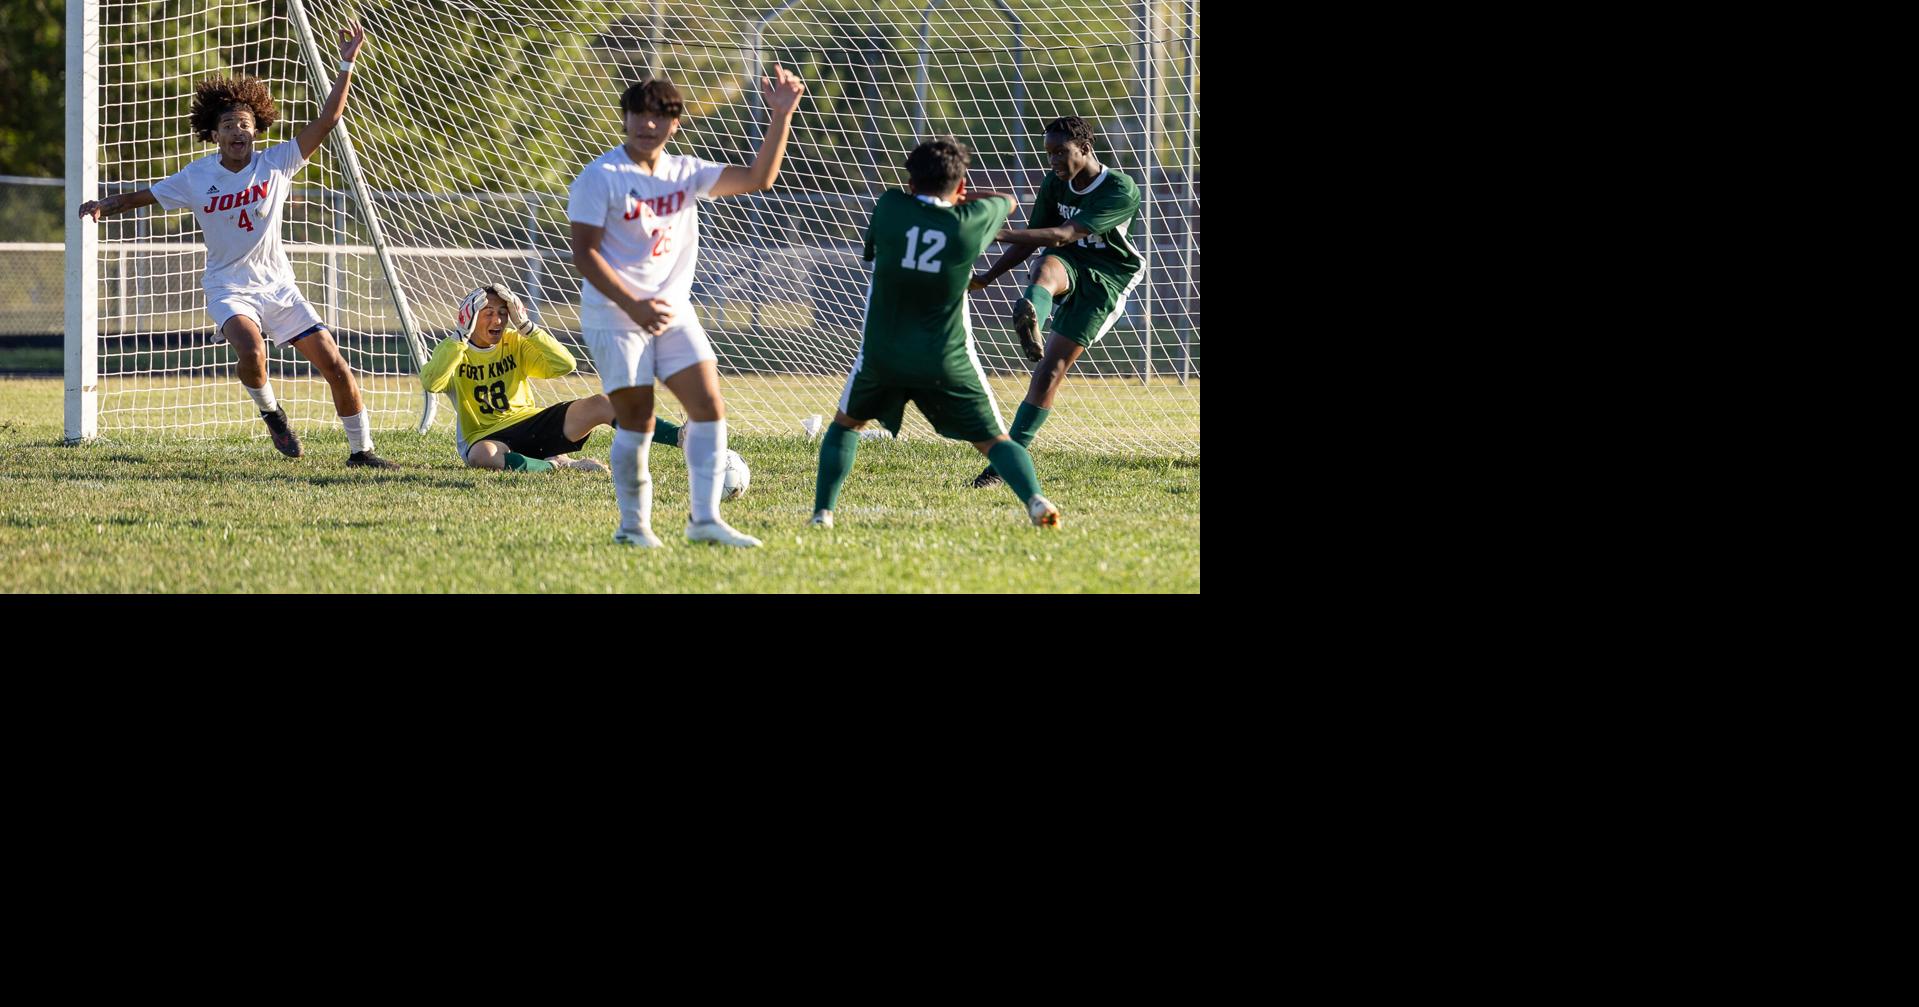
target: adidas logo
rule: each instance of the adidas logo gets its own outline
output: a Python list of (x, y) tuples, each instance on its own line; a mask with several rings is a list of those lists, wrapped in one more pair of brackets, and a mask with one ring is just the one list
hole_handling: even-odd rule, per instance
[(206, 193), (213, 194), (218, 193), (218, 189), (217, 185), (215, 186), (210, 186)]

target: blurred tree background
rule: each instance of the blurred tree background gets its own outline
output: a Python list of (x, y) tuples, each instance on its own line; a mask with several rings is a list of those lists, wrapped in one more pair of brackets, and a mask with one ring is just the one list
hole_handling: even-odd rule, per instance
[(64, 154), (64, 47), (65, 0), (0, 0), (0, 95), (6, 95), (4, 109), (0, 111), (0, 175), (57, 176), (63, 174)]

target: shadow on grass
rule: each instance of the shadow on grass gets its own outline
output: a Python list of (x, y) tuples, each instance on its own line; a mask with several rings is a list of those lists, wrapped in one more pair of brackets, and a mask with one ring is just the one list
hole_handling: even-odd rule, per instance
[(246, 517), (222, 517), (214, 519), (196, 517), (138, 516), (67, 516), (51, 519), (10, 514), (0, 516), (0, 526), (39, 531), (66, 526), (80, 526), (95, 525), (103, 527), (128, 528), (158, 527), (203, 530), (234, 528), (251, 531), (264, 530), (271, 531), (289, 527), (305, 529), (374, 529), (395, 527), (394, 522), (357, 518), (345, 518), (328, 520), (318, 525), (292, 521), (267, 521)]
[(35, 474), (32, 478), (68, 482), (99, 482), (104, 479), (152, 481), (221, 482), (241, 481), (265, 484), (290, 484), (318, 487), (345, 485), (403, 485), (417, 487), (467, 489), (474, 487), (476, 482), (449, 474), (437, 475), (423, 472), (396, 474), (327, 474), (303, 475), (288, 473), (254, 473), (236, 474), (230, 472), (169, 468), (155, 471), (81, 472), (48, 472)]

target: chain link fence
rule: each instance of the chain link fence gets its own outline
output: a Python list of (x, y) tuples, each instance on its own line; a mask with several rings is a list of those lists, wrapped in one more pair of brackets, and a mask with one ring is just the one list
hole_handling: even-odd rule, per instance
[[(63, 227), (64, 179), (0, 175), (0, 340), (0, 355), (29, 346), (53, 350), (53, 369), (57, 369), (59, 339), (64, 331), (64, 231)], [(0, 358), (0, 369), (8, 365)]]

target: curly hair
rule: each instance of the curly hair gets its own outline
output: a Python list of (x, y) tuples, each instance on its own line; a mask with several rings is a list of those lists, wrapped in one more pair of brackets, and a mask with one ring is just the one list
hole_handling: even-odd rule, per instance
[(907, 157), (905, 164), (914, 191), (927, 194), (945, 193), (956, 187), (964, 177), (970, 160), (970, 152), (964, 144), (950, 137), (942, 137), (920, 143)]
[(620, 105), (623, 114), (652, 112), (677, 119), (681, 117), (684, 111), (683, 99), (677, 88), (664, 78), (655, 78), (632, 85), (623, 92)]
[(264, 133), (278, 118), (277, 106), (262, 80), (243, 74), (230, 77), (213, 77), (202, 81), (196, 86), (191, 107), (191, 127), (201, 141), (211, 141), (221, 117), (229, 111), (238, 108), (248, 109), (253, 116), (256, 133)]
[(1091, 151), (1094, 135), (1091, 126), (1078, 116), (1067, 116), (1056, 119), (1047, 125), (1045, 132), (1050, 135), (1055, 134), (1065, 135), (1070, 142), (1077, 141), (1084, 144), (1085, 149)]

